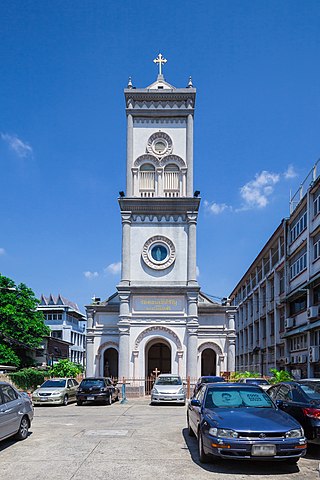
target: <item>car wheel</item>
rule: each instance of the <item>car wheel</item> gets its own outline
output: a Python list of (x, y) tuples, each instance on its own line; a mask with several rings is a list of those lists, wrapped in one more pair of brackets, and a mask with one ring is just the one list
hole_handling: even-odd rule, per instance
[(68, 397), (66, 394), (63, 398), (62, 404), (63, 406), (67, 406), (68, 404)]
[(203, 441), (201, 432), (199, 429), (198, 436), (198, 447), (199, 459), (201, 463), (208, 463), (210, 459), (210, 457), (206, 454), (205, 453), (203, 447)]
[(77, 400), (77, 404), (78, 406), (82, 406), (83, 402), (82, 400)]
[(29, 423), (28, 418), (25, 416), (24, 416), (21, 421), (18, 432), (17, 433), (14, 437), (18, 440), (24, 440), (27, 436), (28, 435)]
[(107, 399), (107, 405), (110, 405), (108, 406), (112, 405), (112, 394), (110, 393)]
[(195, 434), (190, 425), (189, 418), (188, 416), (187, 420), (187, 424), (188, 432), (189, 436), (194, 437), (195, 435)]

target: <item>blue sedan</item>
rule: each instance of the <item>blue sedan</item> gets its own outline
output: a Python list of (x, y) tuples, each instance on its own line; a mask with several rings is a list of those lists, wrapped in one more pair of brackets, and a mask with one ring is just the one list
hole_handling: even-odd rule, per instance
[(188, 406), (187, 417), (189, 435), (197, 437), (200, 462), (204, 463), (218, 458), (241, 460), (285, 461), (289, 463), (296, 463), (301, 456), (305, 455), (307, 446), (302, 427), (294, 418), (278, 409), (267, 394), (262, 391), (258, 386), (243, 384), (223, 383), (219, 384), (207, 384), (202, 386), (195, 398), (191, 399)]

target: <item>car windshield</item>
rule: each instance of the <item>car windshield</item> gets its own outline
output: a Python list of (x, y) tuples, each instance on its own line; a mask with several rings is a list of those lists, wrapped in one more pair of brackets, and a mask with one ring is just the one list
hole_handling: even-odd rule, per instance
[(300, 383), (301, 388), (305, 394), (309, 397), (314, 400), (320, 400), (320, 381), (318, 382), (306, 382)]
[(155, 385), (182, 385), (182, 381), (180, 377), (171, 377), (167, 376), (169, 377), (158, 377), (155, 383)]
[(246, 383), (258, 385), (267, 385), (269, 384), (267, 380), (263, 379), (248, 379), (247, 378)]
[(259, 389), (252, 388), (237, 388), (219, 389), (209, 388), (207, 394), (205, 404), (205, 408), (230, 408), (249, 407), (270, 408), (274, 408), (273, 404), (269, 396)]
[(52, 388), (50, 387), (59, 388), (64, 388), (66, 384), (66, 380), (65, 379), (61, 379), (53, 380), (55, 379), (51, 379), (46, 381), (41, 385), (41, 388)]
[(81, 381), (81, 386), (91, 387), (92, 386), (100, 386), (98, 387), (104, 386), (104, 381), (101, 379), (85, 379)]
[(201, 377), (198, 382), (198, 383), (205, 384), (203, 383), (208, 383), (221, 382), (225, 380), (221, 377)]

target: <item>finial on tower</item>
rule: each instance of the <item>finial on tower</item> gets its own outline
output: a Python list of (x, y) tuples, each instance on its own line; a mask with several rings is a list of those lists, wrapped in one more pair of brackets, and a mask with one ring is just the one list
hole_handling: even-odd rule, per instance
[(128, 89), (132, 89), (133, 87), (132, 83), (132, 79), (133, 78), (129, 77), (127, 87)]
[(162, 76), (162, 64), (163, 64), (167, 63), (167, 59), (164, 58), (161, 53), (159, 53), (157, 58), (153, 60), (154, 63), (159, 64), (159, 75)]
[(187, 87), (188, 88), (193, 88), (192, 78), (190, 75), (189, 80), (188, 84)]

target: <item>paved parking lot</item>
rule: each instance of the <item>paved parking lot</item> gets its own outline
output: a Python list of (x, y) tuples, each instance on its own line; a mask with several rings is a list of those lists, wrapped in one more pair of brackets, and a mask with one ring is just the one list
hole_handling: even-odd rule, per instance
[(320, 447), (311, 449), (307, 457), (299, 461), (298, 466), (287, 466), (283, 464), (231, 462), (212, 464), (201, 466), (198, 461), (196, 440), (187, 435), (185, 417), (186, 407), (174, 406), (150, 406), (147, 399), (136, 399), (124, 405), (116, 403), (111, 406), (78, 406), (71, 404), (66, 407), (37, 407), (33, 424), (28, 438), (22, 442), (5, 441), (0, 444), (0, 478), (8, 480), (92, 480), (135, 479), (162, 480), (166, 479), (187, 480), (204, 479), (224, 480), (273, 478), (299, 480), (303, 479), (314, 480), (319, 478)]

